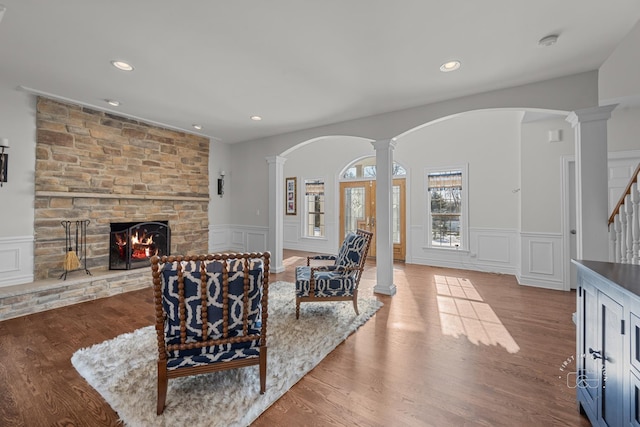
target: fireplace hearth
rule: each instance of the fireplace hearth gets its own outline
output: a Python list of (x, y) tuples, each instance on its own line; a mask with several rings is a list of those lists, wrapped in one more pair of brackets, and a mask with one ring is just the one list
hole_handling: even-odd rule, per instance
[(111, 223), (109, 266), (109, 270), (128, 270), (150, 266), (150, 258), (155, 255), (161, 256), (170, 255), (170, 229), (168, 225), (168, 221), (159, 221), (157, 222), (141, 222)]

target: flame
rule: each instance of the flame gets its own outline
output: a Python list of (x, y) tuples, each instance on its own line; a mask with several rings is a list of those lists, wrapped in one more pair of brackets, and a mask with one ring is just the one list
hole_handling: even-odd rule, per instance
[(132, 245), (143, 245), (147, 246), (153, 244), (153, 236), (149, 236), (148, 238), (143, 234), (140, 238), (137, 231), (134, 235), (132, 235), (131, 241)]

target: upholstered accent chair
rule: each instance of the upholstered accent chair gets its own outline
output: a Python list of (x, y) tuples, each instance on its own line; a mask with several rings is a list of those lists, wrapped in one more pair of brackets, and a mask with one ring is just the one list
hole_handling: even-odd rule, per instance
[(266, 388), (268, 293), (270, 252), (260, 253), (214, 254), (191, 256), (155, 256), (150, 259), (153, 280), (158, 350), (158, 372), (157, 415), (164, 411), (169, 379), (259, 364), (260, 380), (260, 392), (264, 393)]
[[(373, 233), (359, 229), (355, 232), (351, 232), (347, 234), (337, 255), (319, 255), (307, 257), (307, 265), (296, 267), (296, 316), (298, 320), (300, 313), (300, 303), (305, 302), (344, 301), (352, 301), (356, 314), (359, 314), (357, 305), (358, 285), (363, 272)], [(334, 261), (333, 265), (311, 266), (311, 260)]]

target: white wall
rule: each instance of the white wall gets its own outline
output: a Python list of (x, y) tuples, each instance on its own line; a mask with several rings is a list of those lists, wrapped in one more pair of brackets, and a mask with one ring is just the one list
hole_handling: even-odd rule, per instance
[(35, 113), (35, 97), (11, 87), (7, 87), (0, 80), (0, 136), (9, 138), (11, 147), (5, 152), (9, 154), (8, 171), (8, 181), (0, 189), (0, 286), (30, 282), (33, 281), (34, 207), (35, 192), (34, 183), (36, 150), (35, 145), (36, 124)]
[[(210, 195), (209, 208), (209, 252), (230, 250), (230, 242), (231, 206), (231, 195), (233, 192), (233, 174), (230, 169), (231, 159), (230, 147), (226, 144), (213, 140), (210, 141), (209, 161), (209, 191)], [(224, 184), (224, 193), (221, 198), (217, 193), (217, 184), (221, 171), (225, 171)]]
[(608, 151), (614, 151), (636, 150), (640, 148), (640, 107), (634, 107), (623, 104), (614, 109), (611, 117), (607, 125)]
[(34, 181), (36, 152), (35, 147), (36, 136), (35, 97), (14, 88), (7, 87), (0, 83), (0, 136), (9, 138), (11, 147), (6, 151), (9, 155), (8, 180), (0, 190), (0, 198), (2, 205), (0, 212), (0, 237), (21, 236), (33, 236), (34, 211), (33, 206), (35, 195)]
[[(563, 206), (569, 206), (561, 199), (568, 196), (563, 187), (562, 157), (575, 154), (574, 131), (563, 115), (557, 117), (523, 123), (521, 133), (521, 234), (521, 264), (518, 276), (519, 283), (558, 289), (569, 289), (565, 282), (565, 272), (569, 265), (569, 260), (565, 255), (563, 220)], [(549, 132), (559, 132), (560, 141), (551, 142)]]
[(640, 20), (616, 48), (599, 69), (598, 85), (599, 95), (599, 105), (618, 103), (618, 107), (612, 112), (612, 116), (607, 125), (608, 135), (608, 151), (617, 151), (634, 150), (640, 148)]
[[(409, 242), (407, 262), (510, 273), (515, 274), (518, 262), (517, 234), (519, 206), (519, 194), (513, 191), (519, 187), (519, 137), (520, 111), (471, 111), (420, 128), (399, 137), (393, 158), (408, 169), (410, 182), (408, 195), (410, 222), (407, 229)], [(426, 168), (444, 167), (468, 163), (469, 193), (469, 234), (468, 250), (427, 249), (428, 236), (426, 217)]]
[(424, 197), (426, 193), (425, 182), (425, 167), (444, 167), (455, 164), (469, 163), (469, 198), (470, 226), (474, 227), (515, 229), (518, 221), (517, 212), (518, 198), (512, 191), (519, 187), (519, 119), (521, 114), (516, 111), (483, 111), (467, 113), (426, 126), (398, 138), (394, 159), (410, 169), (412, 176), (411, 198), (421, 203), (411, 203), (412, 225), (424, 225), (426, 210)]
[(640, 20), (633, 28), (602, 65), (599, 70), (598, 88), (599, 92), (600, 105), (605, 105), (624, 100), (630, 97), (640, 96)]
[[(560, 233), (562, 224), (561, 217), (561, 199), (562, 195), (561, 180), (561, 156), (574, 155), (574, 131), (569, 123), (562, 116), (554, 119), (523, 123), (522, 128), (521, 189), (522, 211), (521, 228), (522, 232), (535, 232)], [(561, 131), (562, 140), (558, 142), (549, 142), (549, 131)]]
[[(297, 215), (285, 215), (283, 243), (284, 248), (326, 253), (336, 253), (340, 244), (339, 239), (339, 175), (343, 168), (356, 159), (367, 156), (376, 156), (371, 141), (361, 138), (342, 136), (333, 136), (316, 140), (293, 151), (286, 156), (286, 161), (284, 165), (284, 177), (297, 177), (297, 207)], [(304, 179), (324, 178), (325, 184), (325, 224), (326, 238), (307, 238), (303, 237), (304, 208), (303, 203)]]

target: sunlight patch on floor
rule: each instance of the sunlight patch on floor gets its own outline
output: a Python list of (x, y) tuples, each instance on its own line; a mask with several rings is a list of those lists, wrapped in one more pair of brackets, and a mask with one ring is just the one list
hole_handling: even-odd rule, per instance
[(441, 324), (442, 333), (453, 337), (466, 336), (472, 344), (498, 345), (503, 347), (510, 353), (517, 353), (520, 348), (502, 323), (489, 304), (485, 303), (473, 285), (468, 279), (448, 276), (435, 276), (438, 306)]
[(283, 260), (283, 264), (286, 268), (287, 267), (298, 264), (301, 260), (306, 262), (306, 257), (294, 256), (289, 256)]

